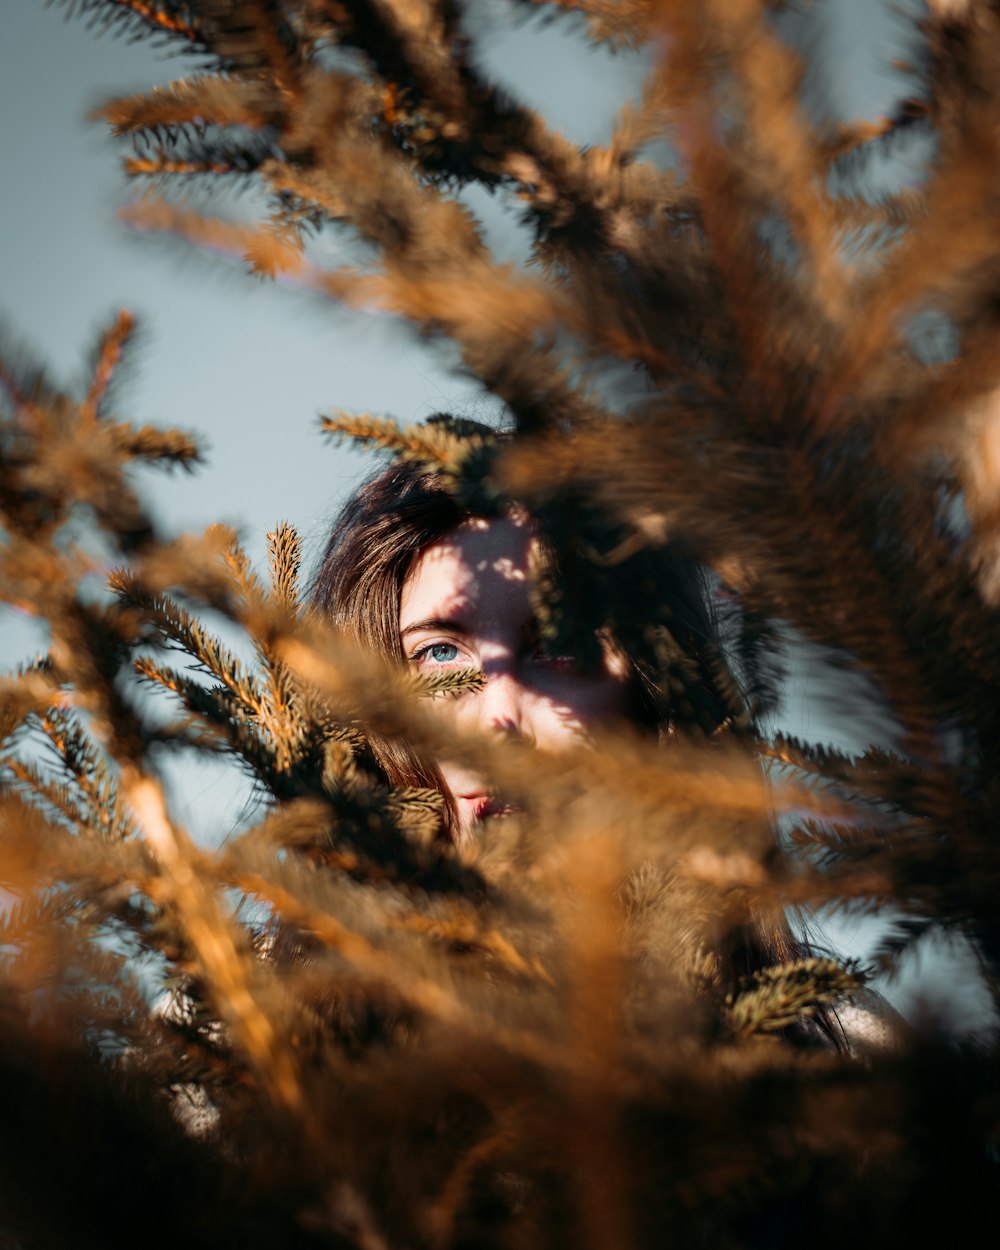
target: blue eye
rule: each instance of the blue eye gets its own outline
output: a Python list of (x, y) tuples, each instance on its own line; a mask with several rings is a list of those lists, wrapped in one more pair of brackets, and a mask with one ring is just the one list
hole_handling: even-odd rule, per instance
[(414, 658), (422, 660), (428, 659), (436, 663), (445, 664), (455, 661), (458, 657), (458, 649), (455, 644), (443, 642), (430, 644), (416, 652)]

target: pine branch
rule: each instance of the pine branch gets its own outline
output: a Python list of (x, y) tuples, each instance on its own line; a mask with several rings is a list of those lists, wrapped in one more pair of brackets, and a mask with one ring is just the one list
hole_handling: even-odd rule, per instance
[[(156, 664), (146, 658), (135, 661), (135, 670), (139, 676), (178, 696), (188, 711), (211, 726), (217, 740), (220, 736), (254, 771), (261, 780), (273, 782), (272, 757), (263, 737), (252, 703), (224, 686), (211, 687)], [(190, 736), (185, 734), (184, 739), (191, 742)]]
[(137, 427), (124, 423), (109, 422), (108, 426), (115, 449), (123, 459), (141, 460), (146, 465), (171, 469), (178, 467), (189, 472), (203, 462), (201, 447), (193, 437), (178, 430), (163, 430), (150, 426)]
[(463, 460), (486, 444), (482, 436), (465, 437), (457, 435), (449, 429), (438, 426), (420, 426), (401, 429), (392, 419), (344, 412), (339, 413), (321, 418), (321, 430), (335, 441), (346, 439), (390, 451), (407, 459), (418, 461), (453, 475), (460, 473)]
[(417, 673), (414, 680), (414, 692), (417, 697), (428, 696), (457, 694), (480, 691), (486, 682), (480, 670), (471, 668), (449, 672), (435, 673)]
[(0, 678), (0, 742), (5, 742), (16, 732), (30, 714), (48, 707), (60, 697), (51, 680), (51, 665), (47, 657), (40, 657), (35, 660), (19, 665), (11, 676)]
[(100, 32), (111, 30), (115, 33), (135, 38), (151, 35), (176, 37), (199, 49), (204, 47), (203, 37), (193, 17), (193, 6), (185, 0), (59, 0), (66, 5), (71, 16), (85, 15)]
[(178, 916), (185, 937), (198, 957), (213, 1004), (233, 1032), (236, 1040), (256, 1070), (262, 1085), (277, 1106), (284, 1108), (309, 1133), (313, 1122), (303, 1101), (303, 1093), (295, 1059), (283, 1043), (275, 1018), (267, 1012), (249, 974), (249, 961), (243, 943), (220, 906), (218, 898), (208, 889), (196, 871), (197, 858), (185, 836), (170, 820), (160, 787), (152, 779), (133, 770), (124, 772), (123, 787), (127, 799), (136, 812), (148, 840), (162, 867), (164, 888)]
[(745, 1038), (788, 1028), (803, 1016), (812, 1015), (820, 1004), (834, 1003), (847, 997), (863, 984), (860, 975), (850, 967), (825, 959), (806, 959), (790, 964), (775, 966), (755, 975), (751, 986), (729, 1002), (729, 1025), (738, 1037)]
[(116, 138), (149, 132), (156, 134), (165, 128), (172, 129), (193, 127), (195, 131), (208, 125), (260, 130), (272, 124), (273, 108), (268, 94), (261, 83), (229, 79), (221, 80), (212, 75), (202, 75), (175, 81), (169, 84), (127, 97), (118, 97), (95, 110), (91, 117), (108, 122)]
[(41, 809), (47, 814), (63, 820), (75, 830), (83, 826), (89, 813), (81, 807), (78, 794), (69, 785), (57, 783), (48, 778), (43, 777), (37, 768), (16, 758), (4, 760), (3, 769), (41, 802)]
[(102, 408), (106, 400), (109, 388), (135, 330), (135, 319), (126, 311), (122, 311), (115, 322), (102, 334), (93, 368), (93, 377), (87, 394), (80, 408), (80, 421), (85, 426), (91, 426), (102, 413)]
[[(123, 605), (140, 610), (148, 623), (155, 627), (161, 639), (183, 650), (196, 661), (199, 671), (216, 679), (249, 714), (259, 717), (263, 714), (263, 695), (254, 677), (246, 673), (240, 660), (217, 639), (208, 634), (196, 619), (168, 595), (152, 594), (145, 589), (139, 576), (127, 569), (116, 569), (108, 577), (109, 586), (115, 591)], [(153, 680), (160, 680), (155, 666), (146, 663), (141, 671)], [(194, 684), (185, 681), (185, 689)]]
[(657, 12), (655, 5), (648, 0), (516, 0), (517, 4), (529, 9), (553, 9), (586, 16), (588, 32), (593, 40), (607, 42), (613, 46), (628, 47), (642, 47), (655, 29)]
[(282, 521), (275, 530), (268, 532), (267, 537), (272, 599), (276, 605), (286, 610), (293, 620), (299, 609), (299, 587), (298, 582), (301, 560), (301, 549), (298, 534), (294, 527)]

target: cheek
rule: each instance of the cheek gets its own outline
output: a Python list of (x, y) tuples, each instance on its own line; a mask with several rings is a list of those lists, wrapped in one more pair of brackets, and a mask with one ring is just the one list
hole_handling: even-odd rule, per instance
[[(451, 731), (458, 730), (460, 734), (477, 734), (482, 727), (476, 711), (474, 698), (450, 697), (428, 701), (428, 706), (433, 716), (442, 720)], [(478, 778), (470, 769), (443, 756), (434, 761), (449, 791), (455, 796), (482, 789)]]
[(616, 720), (631, 719), (634, 701), (631, 684), (627, 679), (610, 676), (599, 678), (565, 678), (560, 683), (560, 688), (538, 698), (533, 709), (532, 731), (538, 746), (549, 751), (573, 745), (589, 733), (608, 726)]
[(475, 780), (474, 776), (466, 769), (446, 759), (437, 761), (437, 765), (446, 786), (453, 796), (468, 792), (475, 788), (472, 784)]
[(470, 694), (431, 698), (425, 705), (432, 716), (453, 732), (456, 728), (463, 732), (474, 727), (478, 722), (476, 697)]

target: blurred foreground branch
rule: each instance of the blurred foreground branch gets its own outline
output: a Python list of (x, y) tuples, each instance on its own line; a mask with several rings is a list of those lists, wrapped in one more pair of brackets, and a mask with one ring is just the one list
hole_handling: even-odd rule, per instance
[[(115, 381), (134, 329), (125, 313), (101, 335), (83, 391), (66, 394), (12, 342), (2, 350), (1, 581), (6, 602), (47, 622), (49, 652), (2, 683), (2, 1127), (0, 1235), (32, 1246), (153, 1243), (353, 1246), (783, 1245), (952, 1241), (996, 1215), (997, 1035), (957, 1040), (939, 1020), (878, 1051), (802, 1044), (796, 1026), (865, 996), (858, 971), (825, 957), (791, 960), (732, 985), (719, 969), (750, 923), (793, 906), (889, 910), (900, 919), (883, 957), (890, 969), (930, 930), (963, 936), (994, 990), (1000, 973), (1000, 795), (996, 307), (1000, 256), (1000, 12), (993, 4), (932, 5), (913, 32), (920, 78), (889, 118), (845, 125), (802, 101), (808, 70), (768, 4), (577, 3), (591, 37), (643, 49), (649, 73), (606, 146), (576, 147), (486, 77), (467, 30), (479, 7), (438, 0), (76, 0), (97, 22), (196, 53), (198, 70), (168, 87), (107, 103), (100, 116), (136, 146), (127, 168), (154, 190), (127, 218), (457, 344), (463, 370), (505, 403), (511, 429), (499, 439), (447, 422), (409, 430), (372, 416), (328, 416), (324, 428), (431, 467), (473, 512), (527, 508), (577, 581), (540, 587), (541, 620), (556, 655), (580, 620), (652, 647), (687, 731), (664, 745), (623, 733), (556, 758), (449, 730), (418, 681), (362, 652), (305, 603), (295, 529), (275, 528), (265, 580), (227, 530), (173, 538), (159, 533), (132, 480), (133, 465), (195, 466), (193, 440), (118, 420)], [(856, 757), (760, 730), (780, 700), (780, 642), (794, 632), (864, 678), (901, 744)], [(440, 793), (384, 784), (370, 760), (371, 735), (394, 735), (469, 763), (524, 806), (465, 848), (443, 838)], [(252, 779), (259, 806), (217, 856), (196, 848), (170, 811), (161, 776), (165, 752), (223, 755)], [(667, 543), (711, 568), (727, 644), (706, 681), (687, 666), (647, 559)], [(252, 180), (267, 205), (259, 222), (213, 219), (170, 197), (173, 180)], [(520, 270), (492, 256), (463, 190), (482, 186), (533, 232), (532, 264)], [(865, 193), (864, 168), (919, 131), (931, 152), (919, 185), (875, 198)], [(376, 259), (366, 268), (321, 269), (310, 236), (347, 228)], [(920, 319), (944, 326), (957, 346), (945, 361), (920, 348)], [(224, 645), (199, 618), (210, 611), (241, 641)]]

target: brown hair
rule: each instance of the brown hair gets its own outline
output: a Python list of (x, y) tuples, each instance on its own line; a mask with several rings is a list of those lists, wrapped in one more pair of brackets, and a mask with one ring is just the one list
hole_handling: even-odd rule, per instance
[[(419, 465), (399, 459), (370, 478), (344, 506), (334, 526), (311, 593), (314, 608), (377, 655), (392, 660), (404, 659), (399, 636), (399, 608), (403, 584), (420, 553), (462, 523), (469, 515), (440, 481)], [(439, 769), (401, 740), (369, 735), (370, 761), (390, 785), (428, 787), (448, 797)], [(454, 814), (447, 808), (446, 825)]]

